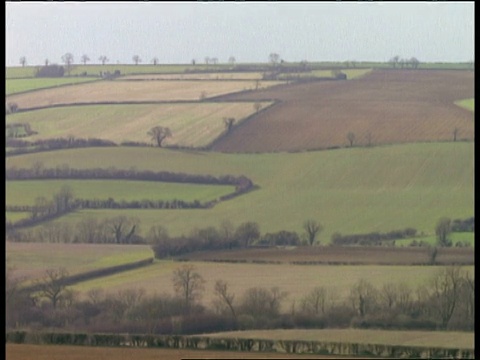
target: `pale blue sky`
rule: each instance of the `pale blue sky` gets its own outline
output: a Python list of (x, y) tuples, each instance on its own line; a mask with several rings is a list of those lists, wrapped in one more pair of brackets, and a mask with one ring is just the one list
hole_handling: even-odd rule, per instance
[(276, 52), (286, 61), (343, 61), (347, 60), (366, 61), (386, 61), (396, 55), (407, 58), (414, 56), (421, 61), (443, 61), (447, 62), (470, 61), (474, 60), (474, 2), (426, 2), (420, 3), (352, 2), (307, 2), (279, 3), (271, 1), (259, 3), (237, 2), (191, 2), (185, 3), (153, 2), (45, 2), (41, 3), (15, 2), (6, 3), (6, 66), (18, 66), (20, 57), (25, 56), (29, 65), (43, 64), (46, 58), (52, 63), (61, 63), (62, 54), (73, 53), (76, 64), (84, 53), (90, 57), (90, 63), (98, 63), (99, 56), (106, 55), (112, 63), (132, 63), (132, 55), (139, 55), (144, 63), (150, 63), (154, 56), (162, 63), (188, 63), (194, 59), (201, 64), (206, 57), (215, 57), (225, 63), (231, 55), (239, 62), (267, 62), (269, 53)]

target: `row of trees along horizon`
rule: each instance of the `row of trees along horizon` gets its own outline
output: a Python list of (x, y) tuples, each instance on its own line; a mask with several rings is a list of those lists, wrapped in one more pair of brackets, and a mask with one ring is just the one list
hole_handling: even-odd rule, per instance
[(178, 266), (172, 273), (173, 296), (169, 293), (150, 295), (143, 289), (125, 289), (110, 294), (99, 288), (89, 290), (85, 296), (81, 296), (67, 285), (68, 271), (63, 268), (49, 269), (29, 287), (23, 287), (21, 278), (15, 276), (15, 270), (6, 268), (6, 329), (56, 329), (103, 333), (166, 334), (189, 334), (235, 330), (290, 328), (361, 328), (435, 330), (457, 330), (474, 331), (475, 292), (474, 278), (469, 271), (458, 266), (442, 267), (430, 280), (414, 289), (404, 283), (386, 283), (380, 287), (373, 286), (367, 279), (361, 279), (354, 284), (346, 297), (339, 297), (336, 288), (314, 287), (299, 300), (289, 300), (289, 294), (278, 287), (250, 287), (241, 294), (233, 293), (227, 281), (218, 278), (208, 291), (212, 291), (214, 299), (210, 306), (203, 305), (201, 300), (206, 290), (207, 282), (192, 264)]
[[(420, 61), (415, 57), (407, 58), (403, 58), (398, 55), (396, 55), (386, 62), (394, 68), (398, 67), (403, 68), (410, 67), (415, 69), (419, 67)], [(74, 55), (68, 52), (61, 56), (61, 60), (65, 65), (69, 74), (69, 68), (71, 68), (74, 64)], [(287, 63), (278, 53), (270, 53), (268, 57), (268, 63), (275, 65)], [(219, 61), (217, 57), (212, 57), (206, 56), (204, 59), (205, 65), (218, 65)], [(360, 62), (353, 60), (348, 60), (337, 63), (346, 65), (348, 67), (354, 67)], [(90, 57), (86, 54), (83, 54), (80, 58), (80, 62), (85, 66), (91, 61)], [(132, 64), (139, 65), (144, 60), (138, 55), (132, 55)], [(110, 60), (105, 54), (98, 57), (99, 64), (106, 65)], [(232, 66), (236, 64), (236, 59), (234, 56), (230, 56), (225, 64)], [(19, 60), (19, 64), (23, 67), (27, 66), (27, 58), (23, 55)], [(160, 64), (158, 56), (154, 56), (149, 62), (155, 66)], [(306, 68), (309, 62), (306, 60), (302, 60), (298, 61), (299, 67)], [(52, 65), (49, 59), (45, 59), (44, 64), (46, 66)], [(189, 62), (194, 67), (197, 63), (197, 59), (193, 59)], [(288, 62), (293, 64), (297, 62)], [(120, 65), (118, 61), (116, 65)]]

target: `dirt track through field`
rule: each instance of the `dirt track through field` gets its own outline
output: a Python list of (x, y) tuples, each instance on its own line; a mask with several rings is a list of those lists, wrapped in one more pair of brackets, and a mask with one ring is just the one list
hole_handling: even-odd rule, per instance
[(234, 100), (280, 99), (281, 103), (261, 113), (233, 131), (214, 146), (213, 150), (229, 152), (253, 152), (294, 151), (304, 149), (315, 149), (348, 145), (347, 134), (351, 131), (355, 136), (354, 145), (398, 143), (425, 141), (452, 141), (454, 129), (458, 129), (457, 139), (474, 139), (474, 118), (473, 113), (456, 105), (454, 101), (474, 97), (474, 72), (468, 71), (398, 70), (376, 70), (362, 78), (352, 81), (323, 81), (292, 85), (269, 89), (249, 94), (228, 95), (225, 99)]

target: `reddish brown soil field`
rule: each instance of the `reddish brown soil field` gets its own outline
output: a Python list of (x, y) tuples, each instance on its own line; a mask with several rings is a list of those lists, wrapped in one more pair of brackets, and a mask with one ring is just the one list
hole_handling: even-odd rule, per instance
[(212, 351), (200, 350), (196, 351), (192, 350), (162, 349), (128, 348), (111, 348), (97, 347), (49, 345), (42, 345), (6, 344), (6, 360), (104, 360), (108, 359), (123, 360), (141, 359), (142, 360), (156, 360), (160, 359), (167, 360), (196, 359), (313, 359), (332, 359), (351, 358), (351, 357), (316, 355), (292, 355), (277, 353), (234, 352)]
[(366, 76), (359, 79), (348, 81), (328, 81), (288, 85), (247, 94), (229, 95), (224, 99), (233, 100), (280, 99), (280, 103), (254, 117), (232, 131), (230, 135), (220, 140), (214, 145), (213, 150), (228, 152), (252, 152), (295, 151), (305, 149), (316, 149), (348, 145), (347, 135), (350, 131), (355, 134), (354, 145), (402, 143), (408, 142), (453, 140), (453, 130), (458, 127), (457, 139), (474, 139), (474, 116), (471, 112), (455, 105), (453, 101), (474, 97), (474, 72), (469, 71), (417, 70), (376, 70)]
[[(295, 262), (301, 264), (338, 264), (342, 265), (351, 264), (419, 265), (429, 263), (431, 249), (412, 247), (406, 248), (374, 247), (331, 247), (310, 247), (286, 248), (261, 248), (218, 251), (194, 253), (181, 257), (196, 261), (221, 261), (291, 263)], [(470, 248), (439, 248), (436, 258), (436, 265), (447, 265), (451, 264), (474, 265), (474, 250)]]

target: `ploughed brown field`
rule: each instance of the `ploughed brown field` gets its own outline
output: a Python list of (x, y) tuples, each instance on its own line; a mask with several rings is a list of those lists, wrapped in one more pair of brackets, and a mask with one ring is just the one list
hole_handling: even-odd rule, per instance
[[(192, 253), (179, 258), (195, 261), (260, 262), (289, 263), (296, 262), (302, 264), (345, 264), (406, 265), (419, 265), (428, 263), (432, 249), (419, 247), (342, 247), (329, 246), (325, 247), (271, 248), (255, 248)], [(474, 250), (470, 248), (439, 248), (435, 261), (435, 265), (449, 265), (453, 264), (464, 265), (474, 265)]]
[(350, 81), (324, 81), (296, 84), (263, 90), (248, 94), (234, 94), (223, 97), (229, 100), (279, 99), (280, 103), (259, 114), (236, 128), (227, 136), (221, 139), (214, 145), (213, 150), (228, 152), (253, 152), (294, 151), (308, 149), (316, 149), (350, 145), (346, 135), (351, 132), (355, 135), (354, 145), (402, 143), (425, 141), (452, 141), (454, 129), (458, 129), (457, 139), (474, 140), (474, 116), (471, 112), (454, 104), (457, 100), (474, 97), (474, 71), (438, 70), (375, 70), (364, 77)]
[[(124, 360), (138, 359), (145, 360), (156, 360), (207, 359), (300, 359), (330, 359), (353, 358), (350, 356), (328, 355), (296, 354), (268, 353), (250, 352), (235, 352), (199, 350), (173, 349), (131, 348), (118, 348), (73, 346), (51, 345), (11, 344), (6, 344), (6, 360), (103, 360), (107, 359)], [(362, 359), (358, 357), (355, 359)]]

